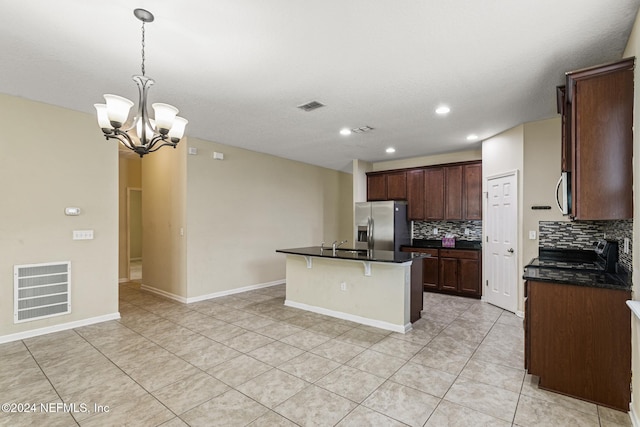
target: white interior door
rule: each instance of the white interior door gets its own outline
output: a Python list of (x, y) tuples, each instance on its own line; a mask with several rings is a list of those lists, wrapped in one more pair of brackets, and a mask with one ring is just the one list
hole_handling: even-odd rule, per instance
[(515, 313), (517, 309), (517, 291), (518, 287), (517, 260), (517, 238), (518, 198), (517, 175), (515, 171), (510, 174), (489, 178), (487, 183), (488, 193), (486, 216), (486, 238), (484, 254), (485, 264), (485, 279), (486, 279), (484, 296), (486, 301), (504, 309)]

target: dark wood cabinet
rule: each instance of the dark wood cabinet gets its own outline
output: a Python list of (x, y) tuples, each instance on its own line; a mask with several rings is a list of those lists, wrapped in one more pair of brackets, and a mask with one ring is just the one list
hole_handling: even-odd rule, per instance
[(467, 220), (482, 220), (482, 163), (476, 163), (474, 164), (468, 164), (463, 166), (463, 218)]
[(406, 172), (407, 191), (408, 215), (408, 220), (423, 220), (425, 217), (425, 171), (422, 169), (413, 169)]
[(417, 252), (429, 254), (431, 257), (423, 258), (422, 269), (423, 290), (479, 298), (481, 297), (481, 250), (434, 248), (410, 248), (406, 247), (401, 250), (408, 252)]
[(367, 175), (367, 201), (379, 201), (386, 200), (387, 194), (387, 180), (385, 175), (381, 174), (374, 175)]
[(525, 367), (529, 373), (539, 377), (539, 387), (628, 412), (630, 399), (631, 369), (631, 326), (630, 311), (624, 302), (632, 297), (630, 291), (544, 282), (526, 281), (525, 286)]
[(463, 218), (462, 212), (463, 186), (463, 166), (449, 166), (444, 168), (445, 174), (445, 201), (444, 220), (462, 220)]
[(394, 200), (408, 200), (408, 220), (482, 220), (482, 163), (479, 161), (467, 162), (383, 172), (372, 172), (367, 174), (367, 201)]
[(565, 90), (557, 93), (565, 99), (560, 101), (563, 117), (563, 132), (565, 143), (563, 150), (563, 169), (571, 172), (572, 207), (570, 215), (575, 219), (594, 220), (628, 219), (633, 217), (632, 171), (633, 140), (634, 58), (628, 58), (618, 62), (567, 73)]
[(424, 186), (425, 190), (425, 205), (424, 210), (425, 214), (423, 219), (428, 220), (440, 220), (444, 219), (445, 191), (445, 181), (444, 168), (440, 167), (425, 168), (424, 174), (425, 178), (425, 182)]
[(567, 114), (566, 101), (566, 85), (556, 87), (557, 107), (557, 111), (561, 116), (561, 168), (562, 172), (571, 171), (571, 136), (570, 138), (571, 130), (571, 118), (569, 114)]
[(387, 180), (387, 200), (407, 200), (407, 195), (406, 172), (402, 171), (403, 172), (397, 172), (386, 174)]
[(481, 296), (481, 280), (480, 251), (474, 250), (446, 249), (440, 249), (439, 253), (440, 283), (441, 289), (463, 295), (472, 296)]
[(373, 173), (367, 174), (367, 201), (373, 201), (398, 200), (406, 200), (407, 194), (406, 171), (399, 171), (401, 172), (377, 173)]

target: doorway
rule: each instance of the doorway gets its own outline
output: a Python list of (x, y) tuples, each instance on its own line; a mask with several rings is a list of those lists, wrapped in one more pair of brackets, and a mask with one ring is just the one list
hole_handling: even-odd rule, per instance
[(128, 277), (130, 281), (141, 281), (142, 277), (142, 188), (127, 188), (127, 253)]
[(503, 174), (491, 176), (487, 180), (488, 197), (486, 211), (486, 246), (484, 251), (485, 267), (485, 292), (483, 292), (486, 301), (501, 308), (515, 313), (518, 305), (518, 278), (517, 269), (518, 233), (518, 177), (517, 170)]

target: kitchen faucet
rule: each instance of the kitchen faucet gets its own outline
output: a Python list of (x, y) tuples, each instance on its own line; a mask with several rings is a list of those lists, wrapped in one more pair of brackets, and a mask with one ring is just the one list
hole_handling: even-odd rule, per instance
[(338, 244), (337, 240), (332, 243), (332, 248), (335, 253), (335, 250), (343, 244), (347, 242), (347, 240), (344, 240)]

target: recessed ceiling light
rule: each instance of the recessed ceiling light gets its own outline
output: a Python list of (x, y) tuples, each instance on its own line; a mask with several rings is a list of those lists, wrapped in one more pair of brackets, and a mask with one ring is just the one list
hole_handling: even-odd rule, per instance
[(387, 154), (388, 153), (395, 153), (396, 150), (394, 149), (396, 148), (390, 147), (385, 150)]
[(466, 137), (466, 139), (469, 141), (474, 141), (478, 139), (479, 138), (478, 135), (474, 134), (471, 134)]
[(439, 106), (435, 111), (436, 113), (440, 115), (444, 115), (450, 112), (450, 108), (446, 106)]
[(351, 130), (347, 128), (342, 128), (339, 133), (344, 136), (347, 136), (351, 134), (352, 132)]

